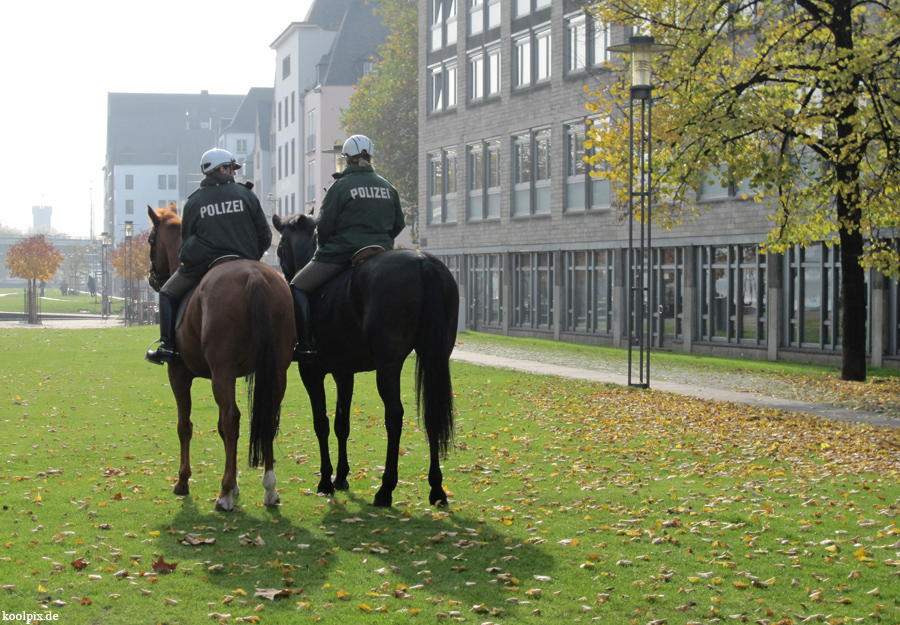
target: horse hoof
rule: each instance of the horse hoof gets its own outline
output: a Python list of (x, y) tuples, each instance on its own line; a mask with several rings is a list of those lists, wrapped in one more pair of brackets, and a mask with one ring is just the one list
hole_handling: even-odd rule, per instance
[(227, 508), (219, 502), (217, 501), (216, 505), (215, 506), (215, 511), (220, 512), (231, 512), (233, 509), (233, 505), (231, 508)]
[(270, 501), (264, 501), (264, 505), (268, 507), (276, 507), (280, 506), (280, 499), (281, 498), (277, 497), (274, 500)]
[(372, 505), (375, 507), (392, 507), (392, 496), (385, 497), (376, 495)]
[(189, 495), (189, 488), (187, 487), (181, 488), (177, 486), (173, 489), (173, 494), (177, 495), (178, 496), (185, 496)]
[(345, 491), (349, 490), (349, 483), (345, 480), (336, 480), (333, 484), (333, 489), (340, 491)]

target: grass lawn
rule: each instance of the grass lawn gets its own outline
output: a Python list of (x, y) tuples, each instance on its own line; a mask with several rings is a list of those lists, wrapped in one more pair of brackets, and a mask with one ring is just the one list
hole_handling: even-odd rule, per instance
[(411, 361), (404, 372), (407, 418), (394, 508), (377, 510), (369, 505), (380, 480), (385, 444), (380, 403), (371, 373), (358, 376), (350, 445), (351, 490), (329, 499), (315, 495), (318, 455), (307, 399), (296, 371), (291, 372), (276, 450), (281, 507), (262, 507), (261, 471), (246, 468), (246, 436), (241, 447), (241, 492), (233, 513), (214, 512), (224, 459), (208, 380), (194, 383), (193, 483), (190, 497), (173, 496), (179, 454), (173, 401), (164, 369), (141, 360), (156, 327), (94, 330), (4, 330), (0, 336), (0, 421), (2, 429), (0, 476), (0, 611), (51, 614), (63, 623), (347, 623), (488, 622), (725, 623), (900, 623), (900, 432), (677, 396), (452, 363), (458, 414), (455, 450), (443, 463), (450, 507), (436, 510), (427, 504), (427, 445), (415, 419)]
[[(40, 312), (47, 314), (101, 314), (101, 298), (99, 294), (94, 298), (86, 291), (74, 296), (62, 296), (59, 289), (47, 287), (45, 291), (45, 296), (39, 299)], [(0, 289), (0, 312), (25, 312), (25, 297), (23, 289)], [(112, 314), (117, 315), (124, 306), (124, 300), (120, 298), (111, 298), (110, 305)]]

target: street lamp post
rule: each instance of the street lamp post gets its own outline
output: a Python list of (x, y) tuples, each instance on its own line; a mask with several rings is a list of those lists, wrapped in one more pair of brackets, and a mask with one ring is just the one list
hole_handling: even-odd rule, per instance
[(110, 238), (108, 232), (103, 231), (101, 235), (101, 317), (105, 319), (109, 316), (109, 292), (107, 263), (108, 261), (108, 250), (110, 243)]
[[(630, 118), (628, 208), (629, 240), (626, 275), (626, 338), (628, 342), (628, 385), (648, 389), (650, 385), (650, 349), (652, 341), (652, 315), (649, 307), (653, 301), (652, 258), (651, 235), (652, 205), (652, 54), (672, 50), (674, 46), (656, 43), (652, 36), (631, 36), (626, 44), (608, 47), (609, 51), (631, 56)], [(638, 132), (638, 145), (637, 158), (639, 189), (635, 190), (635, 137), (636, 125)], [(635, 245), (633, 230), (636, 216), (640, 224), (638, 245)], [(634, 353), (636, 347), (638, 352), (637, 381), (633, 381)], [(639, 119), (635, 120), (635, 99), (640, 102)]]
[(132, 281), (132, 249), (133, 223), (130, 221), (125, 221), (124, 226), (124, 237), (126, 244), (126, 271), (128, 283), (127, 293), (126, 318), (126, 325), (131, 326), (134, 312), (133, 286)]

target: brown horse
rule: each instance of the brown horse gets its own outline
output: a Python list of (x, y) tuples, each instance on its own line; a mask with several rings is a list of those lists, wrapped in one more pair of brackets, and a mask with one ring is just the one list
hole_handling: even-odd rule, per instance
[[(198, 377), (210, 379), (215, 400), (219, 408), (218, 432), (225, 446), (226, 464), (216, 510), (231, 511), (234, 498), (238, 493), (236, 460), (240, 413), (234, 397), (237, 377), (247, 376), (250, 419), (250, 465), (258, 467), (261, 457), (264, 463), (264, 504), (273, 506), (279, 502), (274, 471), (273, 443), (279, 424), (281, 403), (286, 389), (287, 371), (291, 363), (295, 331), (292, 299), (287, 282), (277, 271), (258, 261), (237, 259), (226, 262), (219, 261), (203, 277), (186, 308), (183, 320), (176, 332), (176, 344), (180, 356), (168, 365), (168, 376), (177, 405), (181, 457), (175, 495), (188, 495), (191, 472), (190, 443), (192, 435), (191, 408), (191, 384)], [(155, 210), (147, 206), (152, 228), (149, 239), (151, 260), (150, 282), (157, 290), (180, 265), (178, 251), (181, 245), (181, 220), (174, 208)]]

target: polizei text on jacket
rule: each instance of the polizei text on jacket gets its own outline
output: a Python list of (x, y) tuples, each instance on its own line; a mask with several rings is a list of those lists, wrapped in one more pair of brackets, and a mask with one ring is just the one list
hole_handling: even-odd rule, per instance
[(207, 216), (211, 216), (244, 211), (242, 200), (238, 200), (228, 201), (206, 205), (201, 207), (200, 212), (200, 217), (203, 218)]

